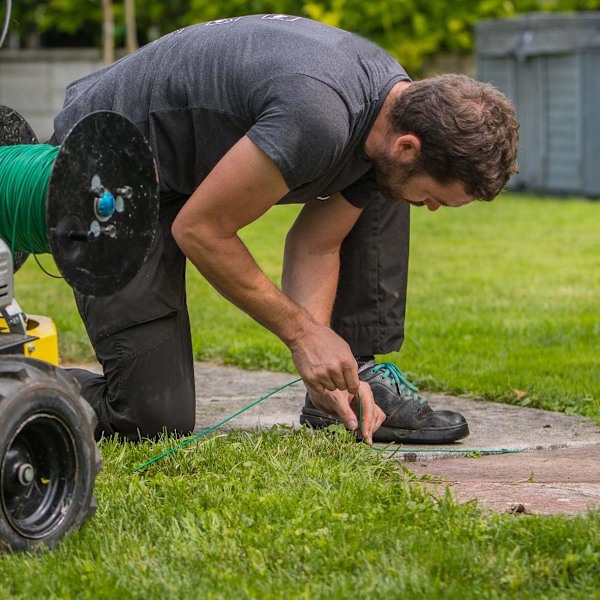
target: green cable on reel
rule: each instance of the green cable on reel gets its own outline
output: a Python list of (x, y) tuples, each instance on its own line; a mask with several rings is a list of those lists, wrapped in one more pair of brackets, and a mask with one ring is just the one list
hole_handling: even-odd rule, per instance
[(4, 239), (11, 247), (12, 253), (23, 252), (38, 254), (51, 252), (47, 237), (46, 216), (46, 201), (48, 185), (59, 147), (48, 145), (15, 145), (0, 147), (0, 238)]
[(128, 119), (112, 111), (98, 111), (86, 115), (61, 137), (61, 147), (45, 144), (39, 145), (35, 134), (22, 116), (8, 107), (0, 106), (0, 236), (12, 249), (15, 271), (29, 254), (51, 254), (63, 278), (78, 293), (85, 296), (110, 296), (128, 284), (139, 271), (153, 243), (158, 223), (158, 174), (151, 147), (141, 131)]

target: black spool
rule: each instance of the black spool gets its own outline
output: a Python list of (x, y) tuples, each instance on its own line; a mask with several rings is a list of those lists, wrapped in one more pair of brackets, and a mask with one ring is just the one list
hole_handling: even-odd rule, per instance
[(18, 113), (8, 107), (0, 105), (0, 146), (27, 144), (37, 144), (38, 142), (36, 135), (23, 117)]
[[(62, 143), (49, 180), (46, 204), (46, 222), (49, 245), (56, 264), (64, 279), (79, 293), (86, 296), (110, 296), (130, 282), (141, 267), (153, 242), (158, 220), (158, 176), (151, 149), (143, 134), (125, 117), (111, 111), (99, 111), (86, 116), (71, 129)], [(7, 140), (20, 139), (23, 144), (23, 132), (30, 128), (17, 123), (16, 112), (8, 110), (11, 114), (5, 126), (0, 119), (0, 146), (3, 134)], [(98, 208), (104, 192), (107, 196), (112, 207), (104, 212)]]
[[(0, 105), (0, 146), (37, 144), (38, 142), (36, 135), (25, 119), (17, 112), (5, 106)], [(18, 252), (13, 256), (14, 268), (15, 272), (22, 266), (27, 259), (29, 255), (23, 252)]]

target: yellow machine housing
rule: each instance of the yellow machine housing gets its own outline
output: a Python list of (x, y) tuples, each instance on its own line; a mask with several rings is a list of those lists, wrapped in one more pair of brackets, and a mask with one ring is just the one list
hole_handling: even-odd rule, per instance
[[(28, 340), (22, 345), (22, 350), (16, 349), (15, 353), (21, 353), (26, 356), (45, 361), (56, 366), (60, 365), (59, 364), (58, 339), (56, 327), (52, 319), (46, 316), (34, 315), (27, 315), (26, 320)], [(2, 342), (2, 335), (9, 332), (8, 327), (5, 320), (0, 317), (0, 347)]]

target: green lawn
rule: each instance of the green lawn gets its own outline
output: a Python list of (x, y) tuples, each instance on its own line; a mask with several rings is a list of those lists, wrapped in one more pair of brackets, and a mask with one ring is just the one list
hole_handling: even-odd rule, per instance
[[(104, 469), (97, 479), (98, 514), (49, 553), (0, 556), (0, 598), (403, 598), (493, 598), (588, 599), (598, 597), (600, 574), (600, 512), (575, 517), (496, 514), (484, 513), (473, 503), (458, 506), (449, 494), (441, 500), (429, 495), (418, 480), (387, 454), (375, 452), (338, 430), (313, 435), (303, 430), (275, 430), (261, 434), (240, 432), (200, 439), (134, 475), (133, 468), (179, 443), (175, 439), (136, 445), (102, 441)], [(567, 411), (599, 418), (599, 251), (600, 203), (508, 197), (458, 210), (414, 211), (407, 340), (401, 354), (390, 357), (427, 389), (441, 389)], [(190, 301), (197, 357), (248, 366), (292, 371), (287, 351), (278, 341), (216, 295), (199, 277), (190, 271)], [(61, 334), (61, 350), (65, 361), (88, 360), (91, 355), (66, 285), (43, 275), (32, 260), (18, 274), (16, 288), (22, 307), (29, 312), (54, 316)], [(298, 209), (282, 206), (244, 234), (267, 274), (277, 280), (284, 232)]]
[(105, 467), (96, 484), (99, 512), (82, 529), (42, 556), (0, 556), (0, 596), (7, 598), (275, 598), (344, 598), (445, 599), (486, 598), (593, 599), (600, 579), (600, 513), (573, 518), (482, 514), (473, 504), (457, 506), (449, 496), (438, 501), (426, 493), (414, 478), (398, 469), (396, 462), (354, 442), (346, 432), (312, 435), (302, 430), (282, 435), (276, 431), (259, 435), (242, 433), (216, 437), (185, 448), (148, 468), (142, 475), (132, 475), (132, 468), (166, 445), (122, 445), (111, 442), (103, 444)]
[(431, 387), (463, 393), (474, 393), (490, 399), (511, 401), (516, 398), (515, 389), (526, 393), (524, 400), (534, 406), (563, 411), (580, 412), (600, 420), (600, 202), (536, 200), (514, 196), (501, 199), (489, 205), (478, 203), (457, 211), (439, 211), (433, 214), (419, 213), (414, 228), (406, 343), (399, 357), (400, 364)]

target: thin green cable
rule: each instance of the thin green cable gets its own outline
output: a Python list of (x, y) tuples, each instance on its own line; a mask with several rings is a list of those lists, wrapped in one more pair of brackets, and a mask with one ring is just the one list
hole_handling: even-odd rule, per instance
[(60, 147), (37, 143), (36, 145), (0, 146), (0, 238), (4, 239), (11, 247), (12, 252), (24, 252), (38, 254), (50, 252), (46, 231), (46, 199), (49, 180)]
[[(133, 473), (138, 472), (143, 469), (173, 453), (217, 429), (234, 418), (282, 390), (295, 384), (301, 381), (301, 378), (297, 378), (279, 387), (232, 414), (215, 425), (191, 437), (173, 448), (168, 450), (140, 465), (134, 468)], [(523, 452), (524, 450), (501, 449), (497, 450), (457, 449), (408, 449), (404, 452), (398, 447), (393, 449), (371, 447), (374, 451), (385, 452), (392, 452), (412, 453), (418, 452), (427, 453), (449, 453), (458, 452), (468, 454), (497, 454)], [(362, 403), (360, 398), (360, 394), (357, 394), (358, 402), (358, 416), (360, 429), (362, 432)]]
[(175, 452), (181, 448), (208, 434), (249, 409), (273, 395), (292, 385), (301, 381), (301, 377), (294, 380), (283, 385), (263, 396), (257, 400), (237, 411), (233, 414), (215, 425), (197, 434), (186, 440), (177, 446), (167, 451), (137, 467), (133, 471), (134, 473), (139, 471), (165, 457)]

